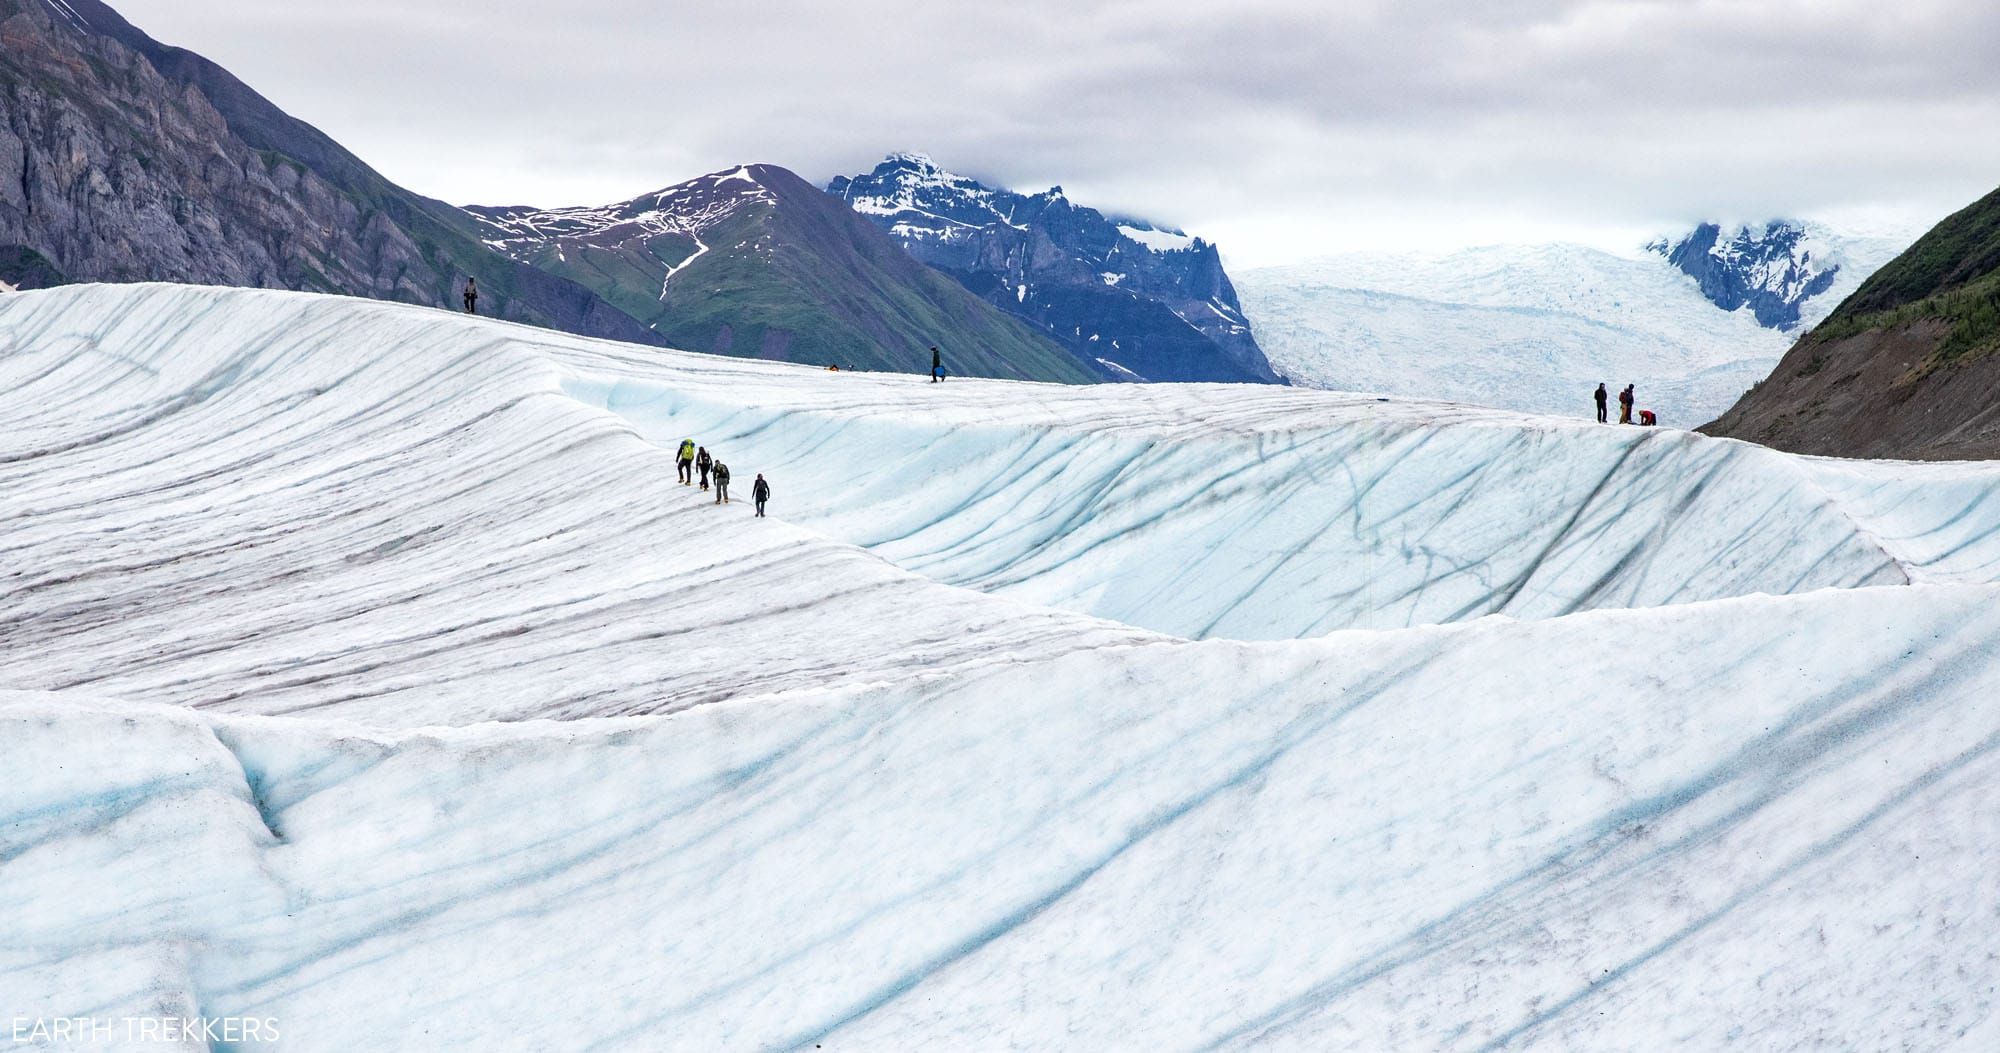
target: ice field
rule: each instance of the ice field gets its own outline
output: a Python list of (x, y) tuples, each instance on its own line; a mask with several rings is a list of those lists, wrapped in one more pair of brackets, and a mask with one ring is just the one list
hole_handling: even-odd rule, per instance
[[(848, 373), (641, 349), (417, 308), (274, 292), (126, 285), (0, 296), (0, 1017), (268, 1016), (288, 1049), (1993, 1049), (2000, 1021), (2000, 466), (1811, 460), (1691, 434), (1252, 385), (1082, 388)], [(675, 484), (669, 449), (691, 436), (733, 467), (731, 506)], [(772, 519), (750, 517), (755, 473), (772, 480)]]

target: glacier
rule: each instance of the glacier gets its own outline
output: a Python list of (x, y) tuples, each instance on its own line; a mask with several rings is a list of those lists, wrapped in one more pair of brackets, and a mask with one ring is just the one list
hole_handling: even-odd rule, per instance
[[(1321, 388), (1422, 396), (1543, 414), (1589, 418), (1594, 412), (1589, 393), (1601, 381), (1614, 391), (1635, 383), (1641, 407), (1654, 409), (1663, 423), (1693, 428), (1717, 417), (1773, 368), (1799, 332), (1764, 327), (1752, 309), (1721, 310), (1695, 280), (1669, 263), (1657, 246), (1623, 253), (1567, 242), (1490, 245), (1448, 252), (1349, 252), (1298, 263), (1242, 271), (1237, 278), (1245, 310), (1275, 367), (1292, 382)], [(1817, 266), (1833, 269), (1821, 292), (1791, 306), (1809, 328), (1915, 238), (1915, 233), (1851, 233), (1814, 222), (1802, 227)], [(1776, 285), (1777, 278), (1760, 272), (1747, 278)], [(1796, 300), (1804, 289), (1780, 290)]]
[[(1917, 465), (1806, 459), (1671, 429), (1625, 429), (1433, 402), (1234, 385), (1063, 387), (854, 373), (660, 351), (400, 305), (276, 292), (140, 285), (68, 287), (0, 299), (0, 1011), (3, 1018), (245, 1015), (275, 1020), (285, 1049), (1075, 1048), (1596, 1049), (1992, 1048), (2000, 944), (2000, 464)], [(668, 450), (687, 436), (773, 484), (772, 520), (676, 485)]]

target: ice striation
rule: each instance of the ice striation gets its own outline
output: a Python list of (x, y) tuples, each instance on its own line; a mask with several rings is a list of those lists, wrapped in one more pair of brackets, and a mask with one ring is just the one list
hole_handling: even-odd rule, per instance
[[(450, 1048), (1986, 1049), (1992, 1040), (2000, 911), (1999, 466), (1874, 464), (1797, 458), (1675, 431), (1604, 428), (1451, 406), (1231, 385), (1096, 389), (859, 374), (654, 351), (399, 305), (269, 292), (134, 285), (13, 294), (0, 301), (0, 749), (0, 1005), (12, 1015), (252, 1014), (279, 1022), (285, 1049)], [(678, 486), (661, 446), (690, 434), (778, 491), (770, 521)]]

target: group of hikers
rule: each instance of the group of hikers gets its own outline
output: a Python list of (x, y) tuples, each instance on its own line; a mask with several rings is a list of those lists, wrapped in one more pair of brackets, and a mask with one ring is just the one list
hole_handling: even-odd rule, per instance
[[(712, 456), (705, 447), (700, 447), (691, 439), (683, 439), (677, 454), (678, 482), (683, 485), (695, 485), (695, 478), (698, 473), (700, 491), (709, 492), (713, 483), (716, 504), (725, 504), (730, 502), (728, 489), (732, 474), (727, 465)], [(765, 517), (765, 507), (770, 495), (770, 486), (761, 473), (756, 476), (751, 492), (756, 517)]]
[[(1628, 384), (1617, 394), (1620, 407), (1618, 423), (1627, 425), (1636, 423), (1633, 418), (1635, 398), (1634, 385)], [(1607, 423), (1607, 409), (1608, 393), (1605, 385), (1601, 381), (1594, 393), (1596, 409), (1596, 418), (1598, 423)], [(1651, 410), (1638, 410), (1637, 424), (1643, 426), (1657, 426), (1657, 415)]]
[[(713, 459), (705, 448), (698, 448), (692, 440), (684, 440), (680, 446), (678, 460), (680, 483), (693, 486), (693, 475), (698, 472), (700, 490), (708, 492), (713, 478), (717, 503), (728, 503), (727, 489), (730, 476), (727, 465)], [(1634, 421), (1635, 385), (1627, 384), (1618, 394), (1619, 412), (1618, 423), (1626, 425), (1657, 426), (1657, 417), (1653, 410), (1641, 409)], [(764, 516), (764, 507), (769, 495), (769, 486), (760, 473), (751, 490), (758, 518)], [(1594, 392), (1597, 423), (1607, 423), (1609, 394), (1605, 384), (1600, 381)], [(463, 294), (466, 314), (476, 313), (477, 290), (476, 279), (468, 278)], [(931, 383), (941, 382), (945, 376), (940, 348), (933, 346), (931, 350)], [(838, 364), (828, 364), (828, 371), (839, 371)]]

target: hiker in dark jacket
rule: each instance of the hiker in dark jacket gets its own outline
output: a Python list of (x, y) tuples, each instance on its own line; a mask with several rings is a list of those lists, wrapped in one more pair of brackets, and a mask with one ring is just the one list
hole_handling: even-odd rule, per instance
[(712, 466), (711, 473), (715, 488), (716, 496), (716, 503), (728, 503), (728, 487), (730, 479), (730, 472), (726, 464), (717, 461)]
[(1628, 425), (1633, 423), (1632, 416), (1633, 406), (1635, 401), (1634, 386), (1629, 384), (1619, 393), (1620, 412), (1619, 423)]
[(1608, 393), (1605, 385), (1601, 381), (1594, 393), (1594, 397), (1596, 408), (1596, 418), (1598, 423), (1607, 423), (1607, 405)]
[(755, 517), (765, 517), (765, 505), (770, 496), (770, 487), (760, 472), (753, 485), (752, 496), (756, 508)]
[(476, 313), (476, 302), (478, 298), (478, 292), (475, 277), (469, 277), (464, 289), (463, 298), (465, 313), (472, 314)]
[(935, 383), (940, 381), (943, 374), (940, 349), (934, 346), (931, 348), (932, 354), (931, 382)]
[(696, 455), (695, 465), (700, 481), (700, 490), (704, 492), (708, 491), (710, 487), (710, 475), (713, 463), (713, 459), (705, 447), (700, 447)]

